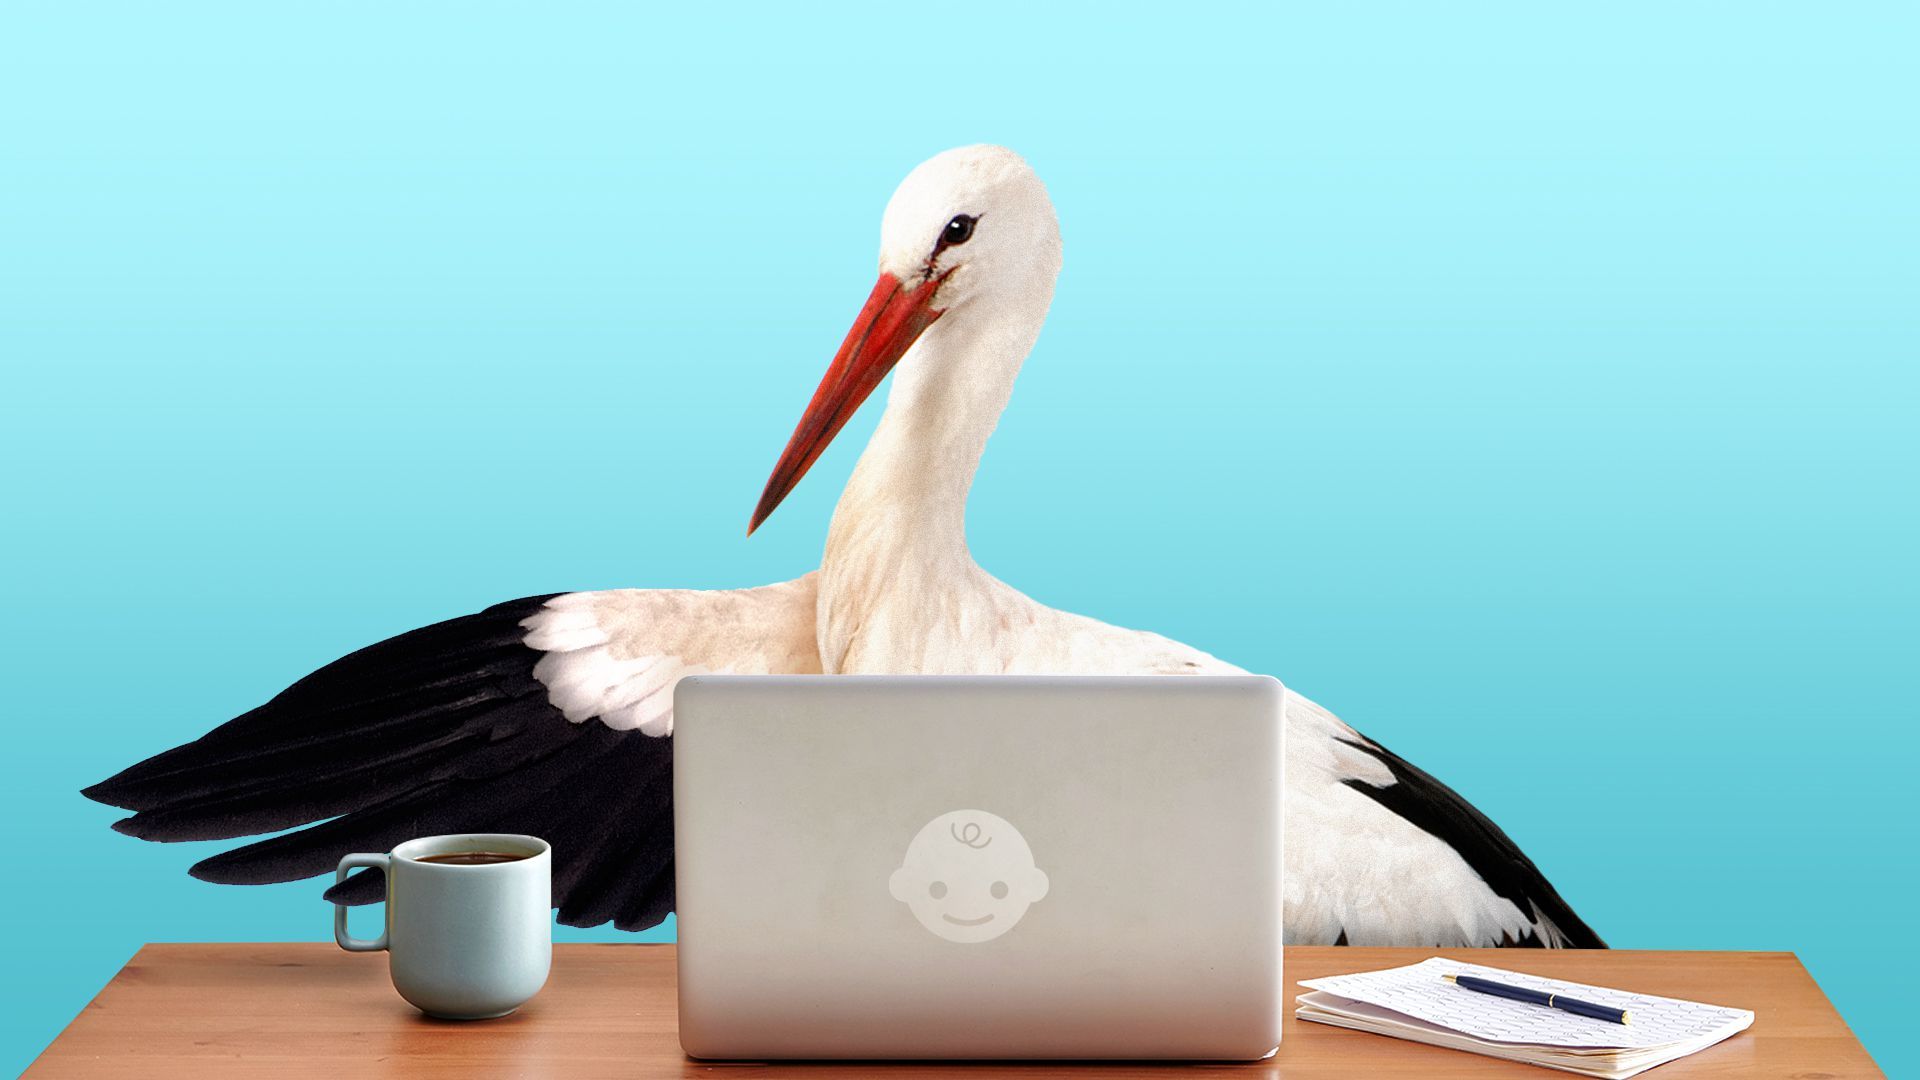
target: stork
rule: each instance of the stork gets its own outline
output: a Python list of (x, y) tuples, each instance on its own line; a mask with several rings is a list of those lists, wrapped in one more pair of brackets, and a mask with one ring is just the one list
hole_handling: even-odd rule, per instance
[[(563, 924), (638, 930), (660, 923), (674, 907), (671, 821), (672, 685), (686, 673), (1227, 673), (1241, 670), (1191, 646), (1042, 605), (985, 572), (969, 555), (964, 513), (978, 462), (1047, 315), (1062, 257), (1056, 216), (1043, 184), (1019, 156), (1001, 147), (973, 146), (943, 152), (912, 170), (883, 214), (878, 280), (782, 453), (751, 517), (749, 533), (767, 519), (878, 384), (893, 372), (889, 402), (833, 513), (821, 568), (792, 581), (732, 591), (629, 589), (532, 596), (396, 636), (324, 666), (257, 708), (86, 790), (87, 796), (134, 812), (113, 827), (150, 841), (226, 839), (281, 833), (207, 858), (189, 872), (213, 883), (267, 883), (329, 872), (347, 850), (385, 850), (414, 835), (461, 831), (526, 832), (550, 839), (554, 852), (553, 898)], [(1602, 944), (1504, 832), (1451, 790), (1298, 694), (1287, 699), (1285, 926), (1289, 942), (1448, 946)], [(338, 902), (379, 899), (381, 882), (365, 873), (327, 891)]]

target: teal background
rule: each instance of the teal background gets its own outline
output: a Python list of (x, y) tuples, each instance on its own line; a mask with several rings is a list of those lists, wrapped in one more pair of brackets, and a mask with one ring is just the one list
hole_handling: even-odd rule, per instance
[(910, 166), (948, 145), (998, 140), (1029, 156), (1061, 208), (1068, 257), (1052, 319), (987, 457), (970, 511), (980, 561), (1046, 602), (1176, 637), (1285, 680), (1455, 786), (1510, 831), (1615, 946), (1796, 950), (1891, 1074), (1912, 1074), (1915, 854), (1916, 461), (1920, 461), (1914, 5), (1305, 5), (1259, 8), (887, 4), (825, 12), (767, 5), (9, 4), (0, 16), (0, 400), (6, 751), (0, 758), (9, 975), (0, 988), (0, 1067), (22, 1068), (144, 940), (323, 938), (318, 885), (218, 889), (183, 873), (216, 845), (151, 846), (118, 836), (77, 789), (257, 703), (321, 662), (398, 631), (530, 592), (640, 585), (737, 586), (788, 578), (816, 564), (831, 503), (879, 410), (869, 406), (760, 536), (742, 535), (762, 481), (871, 281), (880, 208)]

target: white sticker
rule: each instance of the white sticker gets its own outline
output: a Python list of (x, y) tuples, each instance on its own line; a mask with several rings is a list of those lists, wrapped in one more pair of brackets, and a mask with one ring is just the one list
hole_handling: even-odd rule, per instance
[(1029, 906), (1048, 895), (1049, 877), (1037, 867), (1027, 841), (1011, 823), (993, 813), (967, 809), (944, 813), (923, 826), (909, 843), (902, 865), (891, 874), (888, 884), (892, 897), (906, 904), (926, 930), (946, 940), (966, 944), (984, 943), (1003, 935), (1021, 920)]

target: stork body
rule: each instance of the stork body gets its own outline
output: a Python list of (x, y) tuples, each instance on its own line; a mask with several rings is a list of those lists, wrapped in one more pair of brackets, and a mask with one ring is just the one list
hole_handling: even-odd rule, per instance
[[(879, 282), (785, 450), (752, 521), (760, 525), (889, 370), (895, 375), (887, 409), (836, 506), (820, 570), (791, 581), (741, 591), (617, 590), (531, 598), (400, 636), (331, 664), (249, 714), (89, 789), (89, 796), (137, 811), (115, 827), (150, 840), (228, 838), (310, 825), (209, 859), (193, 868), (206, 879), (238, 883), (294, 879), (330, 870), (345, 850), (380, 850), (425, 831), (516, 831), (544, 835), (555, 845), (555, 901), (567, 923), (644, 928), (671, 910), (671, 686), (687, 673), (1024, 674), (1232, 673), (1242, 670), (1181, 643), (1043, 606), (979, 568), (966, 547), (965, 509), (977, 464), (1045, 318), (1060, 264), (1059, 232), (1043, 186), (1013, 153), (975, 146), (943, 154), (916, 168), (891, 201), (883, 224)], [(1286, 930), (1291, 942), (1414, 945), (1601, 944), (1513, 843), (1459, 796), (1297, 694), (1288, 695)], [(375, 899), (378, 883), (365, 875), (329, 892), (347, 901)]]

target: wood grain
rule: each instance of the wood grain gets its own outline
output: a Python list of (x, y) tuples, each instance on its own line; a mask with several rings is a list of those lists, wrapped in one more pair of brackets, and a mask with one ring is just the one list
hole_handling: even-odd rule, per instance
[[(675, 951), (672, 945), (557, 945), (552, 979), (539, 997), (508, 1019), (473, 1023), (430, 1021), (400, 1000), (389, 985), (385, 957), (340, 952), (331, 942), (290, 944), (152, 944), (143, 948), (25, 1073), (32, 1080), (85, 1077), (91, 1080), (248, 1077), (261, 1080), (491, 1077), (560, 1078), (699, 1076), (828, 1079), (909, 1075), (917, 1078), (1097, 1076), (1116, 1080), (1181, 1073), (1231, 1074), (1287, 1078), (1547, 1078), (1562, 1073), (1288, 1019), (1279, 1054), (1268, 1061), (1242, 1065), (1062, 1064), (787, 1064), (697, 1062), (683, 1056), (676, 1041)], [(1437, 954), (1522, 971), (1755, 1010), (1755, 1026), (1725, 1043), (1655, 1071), (1658, 1080), (1788, 1077), (1811, 1080), (1882, 1075), (1796, 958), (1791, 953), (1565, 952), (1300, 947), (1287, 949), (1288, 980), (1406, 964)]]

